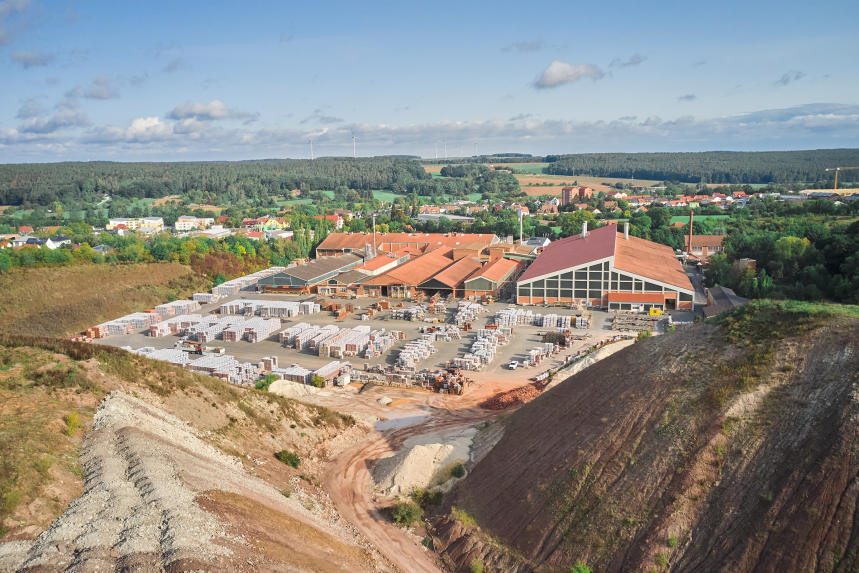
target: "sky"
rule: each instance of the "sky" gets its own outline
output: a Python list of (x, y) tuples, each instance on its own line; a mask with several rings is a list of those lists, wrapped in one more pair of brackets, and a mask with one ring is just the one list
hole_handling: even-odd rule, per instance
[(539, 155), (564, 153), (859, 148), (859, 51), (854, 30), (859, 10), (857, 1), (544, 2), (353, 2), (88, 1), (0, 0), (0, 163), (107, 160), (118, 161), (236, 160), (310, 157), (310, 138), (315, 157), (353, 154), (353, 134), (357, 156), (396, 154), (438, 157), (512, 152)]

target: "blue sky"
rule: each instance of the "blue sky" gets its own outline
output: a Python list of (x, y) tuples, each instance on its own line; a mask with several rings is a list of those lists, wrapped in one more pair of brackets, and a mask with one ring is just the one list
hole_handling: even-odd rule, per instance
[(0, 4), (0, 162), (87, 160), (219, 160), (309, 156), (308, 139), (313, 138), (315, 156), (351, 154), (353, 130), (359, 155), (404, 154), (434, 157), (436, 140), (442, 157), (445, 138), (449, 157), (479, 153), (516, 152), (536, 154), (617, 151), (773, 150), (859, 146), (859, 79), (854, 24), (859, 14), (858, 2), (539, 2), (157, 2), (90, 2), (2, 0)]

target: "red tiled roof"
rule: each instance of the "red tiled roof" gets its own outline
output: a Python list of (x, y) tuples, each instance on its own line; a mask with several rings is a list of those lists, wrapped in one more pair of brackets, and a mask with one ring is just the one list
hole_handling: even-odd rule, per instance
[(588, 236), (584, 238), (578, 235), (550, 243), (519, 279), (524, 280), (556, 272), (568, 268), (610, 257), (614, 254), (617, 233), (614, 227), (605, 227), (588, 232)]
[(362, 265), (356, 268), (359, 268), (369, 270), (377, 270), (389, 264), (396, 262), (399, 257), (395, 258), (392, 258), (386, 255), (380, 255), (366, 262)]
[(262, 232), (250, 232), (246, 233), (246, 237), (257, 238), (261, 237), (265, 234)]
[(517, 266), (516, 261), (502, 258), (487, 264), (477, 273), (476, 273), (467, 279), (470, 280), (477, 278), (484, 278), (493, 281), (499, 281), (510, 271)]
[(453, 263), (451, 259), (441, 252), (433, 252), (413, 259), (408, 262), (398, 266), (383, 274), (368, 280), (365, 284), (381, 285), (394, 284), (417, 285), (431, 278)]
[[(446, 234), (436, 233), (432, 234), (418, 233), (376, 233), (376, 240), (379, 245), (386, 244), (392, 244), (397, 249), (412, 246), (422, 247), (439, 243), (451, 247), (456, 247), (463, 244), (474, 242), (481, 242), (487, 244), (491, 244), (498, 239), (492, 234), (472, 234), (454, 233)], [(373, 233), (332, 233), (316, 248), (320, 250), (341, 250), (345, 248), (362, 249), (368, 243), (373, 244)]]
[(21, 226), (19, 229), (20, 234), (21, 233), (28, 232), (33, 232), (33, 228), (29, 226)]
[(616, 242), (614, 267), (619, 270), (624, 271), (690, 291), (694, 290), (691, 283), (671, 247), (630, 236), (628, 240), (623, 239), (623, 234), (619, 234)]
[(434, 280), (453, 288), (457, 287), (461, 284), (475, 272), (481, 268), (481, 263), (473, 257), (465, 257), (450, 265), (434, 276), (426, 280)]

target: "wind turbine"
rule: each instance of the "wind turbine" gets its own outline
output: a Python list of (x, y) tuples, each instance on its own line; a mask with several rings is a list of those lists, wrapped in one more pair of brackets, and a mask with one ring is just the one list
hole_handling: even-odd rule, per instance
[(475, 150), (474, 154), (476, 158), (477, 156), (477, 142), (475, 142)]
[(313, 150), (312, 143), (313, 139), (308, 140), (310, 141), (311, 161), (312, 160), (314, 159), (313, 154)]
[(435, 159), (438, 159), (437, 143), (437, 139), (434, 143), (435, 145)]
[(446, 160), (447, 158), (446, 143), (446, 139), (444, 139), (444, 154)]
[(352, 132), (353, 148), (353, 158), (357, 157), (356, 156), (355, 145), (355, 139), (354, 132), (351, 127), (350, 130), (351, 134)]

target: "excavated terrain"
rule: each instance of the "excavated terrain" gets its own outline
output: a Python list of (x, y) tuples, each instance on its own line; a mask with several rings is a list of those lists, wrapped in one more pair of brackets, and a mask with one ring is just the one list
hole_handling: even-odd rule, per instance
[(240, 459), (225, 455), (201, 439), (200, 431), (153, 405), (118, 390), (103, 400), (82, 445), (81, 458), (85, 479), (83, 495), (71, 503), (65, 513), (35, 540), (0, 544), (0, 571), (20, 571), (28, 573), (115, 571), (120, 572), (239, 571), (369, 571), (385, 567), (357, 532), (331, 509), (320, 512), (293, 477), (290, 488), (279, 490), (245, 470)]
[(505, 419), (503, 438), (452, 492), (430, 528), (434, 547), (454, 567), (510, 572), (585, 571), (604, 573), (659, 572), (729, 572), (818, 573), (859, 571), (859, 317), (859, 309), (764, 302), (754, 302), (719, 324), (696, 324), (633, 345), (558, 384)]

